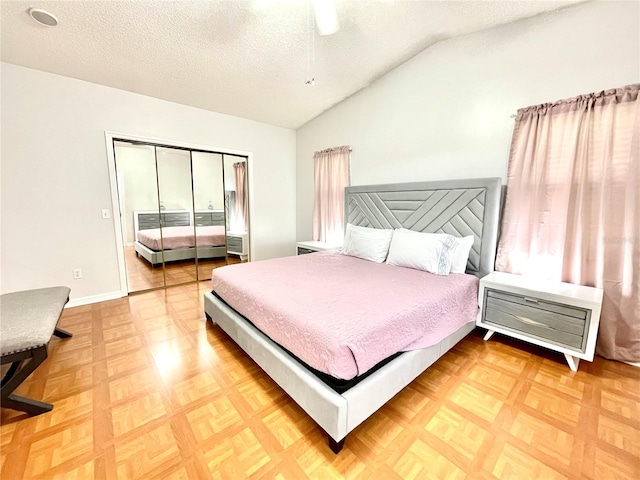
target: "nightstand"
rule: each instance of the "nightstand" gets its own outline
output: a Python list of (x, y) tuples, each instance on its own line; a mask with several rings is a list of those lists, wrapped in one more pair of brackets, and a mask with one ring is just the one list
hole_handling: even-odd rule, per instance
[(600, 317), (603, 294), (601, 289), (565, 283), (527, 278), (517, 275), (499, 272), (493, 272), (480, 280), (479, 301), (480, 311), (476, 324), (489, 330), (483, 339), (487, 340), (496, 332), (563, 353), (572, 371), (577, 371), (580, 359), (593, 361), (596, 340)]
[(246, 261), (248, 257), (248, 232), (235, 232), (227, 231), (226, 235), (227, 243), (227, 253), (239, 255), (242, 261)]
[(299, 255), (322, 251), (339, 249), (342, 246), (339, 244), (331, 243), (316, 241), (304, 241), (300, 242), (297, 242), (297, 254)]

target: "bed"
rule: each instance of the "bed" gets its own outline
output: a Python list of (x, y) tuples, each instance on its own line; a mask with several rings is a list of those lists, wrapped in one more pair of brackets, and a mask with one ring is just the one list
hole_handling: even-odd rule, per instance
[(188, 260), (196, 258), (202, 259), (222, 257), (226, 256), (226, 238), (223, 211), (212, 211), (196, 212), (194, 217), (190, 211), (178, 211), (157, 212), (143, 211), (134, 211), (134, 225), (136, 240), (134, 244), (136, 255), (144, 258), (153, 266), (165, 262)]
[[(337, 454), (342, 448), (347, 434), (364, 421), (475, 328), (474, 320), (477, 315), (477, 279), (492, 271), (495, 256), (500, 212), (501, 181), (497, 178), (350, 187), (345, 190), (345, 218), (350, 224), (375, 228), (401, 228), (430, 233), (446, 233), (458, 237), (473, 235), (473, 245), (467, 265), (467, 274), (473, 275), (473, 311), (469, 322), (469, 311), (465, 322), (454, 325), (433, 343), (426, 342), (422, 345), (412, 345), (404, 353), (391, 355), (364, 373), (369, 365), (365, 360), (361, 366), (356, 360), (356, 381), (339, 390), (317, 371), (321, 363), (306, 364), (254, 325), (260, 323), (268, 299), (263, 299), (252, 309), (241, 304), (254, 301), (243, 297), (239, 287), (240, 301), (218, 284), (218, 290), (205, 293), (205, 313), (251, 356), (253, 360), (311, 416), (328, 435), (330, 448)], [(335, 254), (317, 254), (291, 258), (285, 262), (299, 261), (306, 265), (332, 259)], [(440, 313), (443, 323), (450, 323), (449, 313)], [(291, 290), (290, 298), (297, 299), (298, 290)], [(276, 292), (272, 303), (283, 302)], [(344, 377), (350, 375), (348, 368), (338, 374)], [(332, 307), (324, 311), (336, 312)], [(459, 273), (457, 277), (470, 277)], [(236, 304), (238, 311), (229, 305)]]

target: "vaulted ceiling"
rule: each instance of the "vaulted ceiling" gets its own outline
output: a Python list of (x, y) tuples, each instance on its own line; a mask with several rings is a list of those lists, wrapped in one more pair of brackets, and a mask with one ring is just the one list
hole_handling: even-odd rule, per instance
[[(1, 5), (1, 57), (3, 61), (205, 109), (295, 129), (356, 92), (426, 48), (442, 40), (497, 26), (577, 3), (582, 0), (544, 1), (466, 1), (334, 0), (341, 29), (333, 35), (322, 37), (313, 28), (311, 0), (125, 1), (3, 1)], [(60, 24), (53, 28), (39, 25), (26, 13), (30, 7), (43, 8), (56, 16)], [(315, 78), (314, 87), (305, 83), (311, 78)]]

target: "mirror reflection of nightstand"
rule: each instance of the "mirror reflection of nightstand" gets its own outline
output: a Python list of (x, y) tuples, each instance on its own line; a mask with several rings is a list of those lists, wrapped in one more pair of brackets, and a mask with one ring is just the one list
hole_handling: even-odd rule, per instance
[(227, 241), (227, 253), (232, 254), (239, 255), (242, 261), (246, 261), (248, 258), (248, 232), (237, 232), (227, 231), (226, 235)]
[(334, 250), (341, 248), (341, 244), (332, 243), (316, 241), (304, 241), (300, 242), (297, 242), (297, 255), (312, 253), (321, 251)]

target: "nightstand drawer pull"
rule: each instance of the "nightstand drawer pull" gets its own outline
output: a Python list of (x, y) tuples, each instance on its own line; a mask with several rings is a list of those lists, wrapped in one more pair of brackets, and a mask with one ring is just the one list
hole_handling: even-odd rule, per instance
[(551, 329), (549, 326), (531, 319), (529, 318), (506, 313), (506, 314), (511, 316), (520, 321), (526, 323), (530, 325), (534, 325), (542, 328), (546, 328)]
[(527, 302), (537, 304), (539, 303), (539, 300), (534, 298), (527, 297), (523, 297), (523, 299)]

